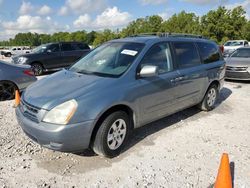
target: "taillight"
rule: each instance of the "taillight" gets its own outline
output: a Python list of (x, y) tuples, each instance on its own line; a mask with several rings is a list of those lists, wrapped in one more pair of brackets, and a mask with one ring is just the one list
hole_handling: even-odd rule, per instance
[(222, 44), (220, 47), (221, 52), (224, 53), (224, 46)]
[(23, 73), (29, 76), (34, 76), (34, 72), (31, 70), (24, 70)]

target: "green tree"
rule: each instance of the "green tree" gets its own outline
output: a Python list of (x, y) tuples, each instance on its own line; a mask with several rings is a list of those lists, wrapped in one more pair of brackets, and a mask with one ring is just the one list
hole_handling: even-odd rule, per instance
[(94, 46), (97, 46), (105, 42), (113, 39), (118, 38), (118, 34), (117, 34), (113, 32), (109, 29), (107, 29), (102, 32), (100, 32), (96, 33), (96, 35), (95, 39), (93, 43)]
[(220, 7), (216, 10), (213, 10), (208, 12), (206, 15), (202, 16), (201, 21), (202, 34), (216, 41), (217, 42), (225, 42), (225, 40), (232, 39), (239, 39), (243, 37), (244, 36), (243, 29), (247, 22), (244, 9), (241, 7), (237, 7), (232, 10), (229, 10), (224, 7)]
[(180, 12), (182, 13), (176, 14), (175, 14), (167, 20), (163, 22), (161, 29), (161, 32), (180, 33), (199, 34), (201, 33), (199, 19), (200, 18), (193, 13), (187, 13), (184, 11)]

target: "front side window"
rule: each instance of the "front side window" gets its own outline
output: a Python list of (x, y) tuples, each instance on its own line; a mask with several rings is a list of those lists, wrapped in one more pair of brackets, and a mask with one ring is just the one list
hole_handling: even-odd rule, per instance
[(47, 51), (50, 50), (52, 52), (59, 52), (60, 50), (59, 44), (50, 44), (52, 45), (48, 46)]
[(178, 65), (179, 68), (186, 68), (195, 66), (200, 64), (200, 58), (194, 43), (188, 42), (177, 42), (173, 43), (173, 44), (176, 56), (176, 58)]
[(202, 59), (204, 64), (215, 62), (220, 60), (220, 57), (219, 48), (215, 45), (211, 43), (210, 43), (201, 42), (197, 43)]
[(116, 77), (118, 77), (124, 73), (130, 66), (134, 61), (136, 58), (140, 53), (145, 45), (142, 43), (119, 42), (118, 42), (109, 42), (111, 43), (106, 43), (104, 44), (92, 51), (86, 56), (80, 60), (70, 68), (70, 71), (72, 71), (84, 74), (93, 74), (101, 76)]
[(171, 54), (169, 44), (167, 43), (161, 43), (155, 45), (150, 49), (149, 50), (144, 57), (140, 65), (140, 69), (141, 68), (146, 65), (152, 65), (157, 66), (160, 74), (173, 70)]
[(250, 49), (239, 49), (237, 50), (233, 53), (231, 57), (246, 58), (250, 57)]

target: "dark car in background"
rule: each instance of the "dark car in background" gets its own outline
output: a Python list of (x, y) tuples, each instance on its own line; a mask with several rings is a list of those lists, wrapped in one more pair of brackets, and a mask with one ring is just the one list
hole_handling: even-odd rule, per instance
[(12, 62), (16, 64), (26, 64), (31, 65), (32, 68), (36, 76), (37, 75), (41, 75), (45, 72), (50, 71), (59, 70), (70, 66), (79, 59), (84, 56), (90, 51), (90, 47), (86, 44), (79, 42), (55, 42), (57, 43), (52, 43), (44, 44), (32, 50), (32, 52), (28, 54), (23, 54), (12, 58)]
[(238, 49), (233, 53), (226, 59), (226, 79), (237, 80), (250, 80), (250, 47), (244, 47)]
[(32, 83), (36, 81), (37, 80), (33, 73), (30, 66), (26, 65), (15, 65), (1, 61), (0, 62), (0, 101), (10, 100), (14, 98), (15, 94), (15, 90), (19, 90), (21, 92)]

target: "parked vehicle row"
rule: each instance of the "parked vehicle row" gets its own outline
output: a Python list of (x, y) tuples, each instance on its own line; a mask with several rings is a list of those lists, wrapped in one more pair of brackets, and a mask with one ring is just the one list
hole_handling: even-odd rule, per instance
[(231, 55), (229, 54), (231, 54), (236, 50), (239, 48), (244, 47), (250, 46), (249, 45), (249, 44), (247, 40), (232, 40), (228, 41), (223, 45), (224, 49), (224, 57), (227, 57)]
[(6, 56), (4, 57), (9, 57), (22, 54), (27, 54), (31, 52), (31, 48), (29, 47), (13, 47), (9, 49), (2, 49), (1, 51), (1, 55)]
[(88, 53), (90, 50), (89, 46), (86, 44), (78, 42), (59, 42), (55, 43), (50, 43), (42, 45), (32, 50), (32, 53), (26, 54), (22, 54), (18, 56), (14, 56), (11, 61), (16, 64), (22, 64), (31, 65), (32, 68), (36, 76), (41, 75), (45, 72), (53, 70), (59, 70), (70, 66), (75, 62)]
[(110, 41), (100, 46), (81, 59), (67, 70), (63, 70), (36, 82), (27, 88), (21, 98), (21, 103), (16, 109), (16, 115), (19, 123), (23, 130), (31, 139), (45, 147), (58, 151), (75, 152), (91, 147), (97, 154), (113, 158), (121, 152), (127, 141), (132, 130), (176, 112), (192, 106), (197, 105), (203, 110), (209, 111), (215, 107), (218, 96), (223, 84), (225, 73), (225, 62), (218, 46), (213, 42), (205, 39), (168, 35), (163, 37), (155, 36), (140, 36)]

